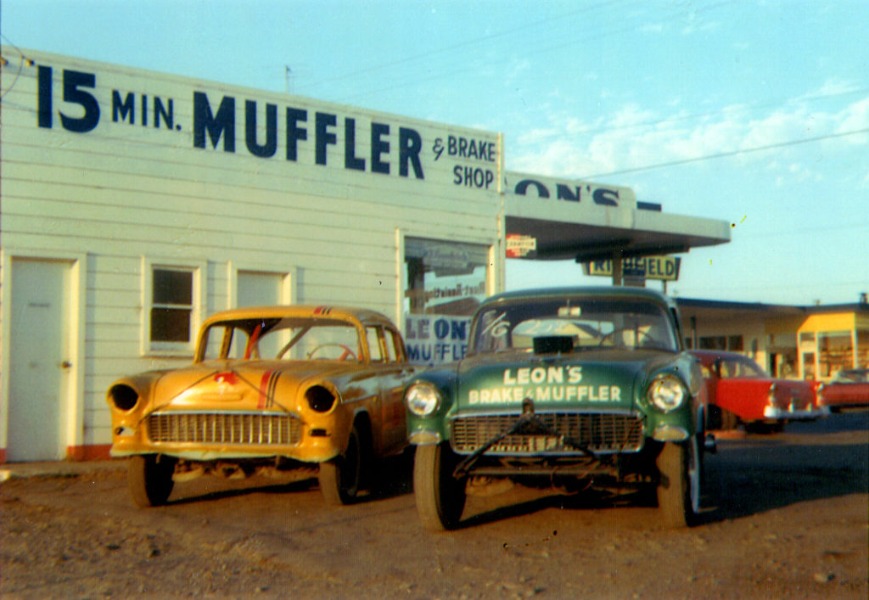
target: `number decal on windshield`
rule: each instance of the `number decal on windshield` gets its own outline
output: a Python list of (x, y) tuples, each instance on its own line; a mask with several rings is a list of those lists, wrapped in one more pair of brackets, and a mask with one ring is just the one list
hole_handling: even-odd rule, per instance
[(506, 319), (506, 314), (502, 313), (501, 315), (497, 316), (494, 320), (487, 324), (483, 331), (484, 334), (492, 335), (491, 336), (497, 338), (506, 336), (509, 331), (510, 323)]

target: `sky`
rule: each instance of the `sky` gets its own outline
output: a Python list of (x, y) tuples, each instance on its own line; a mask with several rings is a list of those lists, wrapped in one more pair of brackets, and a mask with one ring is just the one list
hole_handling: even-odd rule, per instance
[[(500, 132), (505, 136), (505, 169), (631, 187), (641, 201), (660, 203), (666, 213), (723, 220), (731, 225), (731, 243), (683, 253), (680, 279), (665, 290), (677, 297), (797, 305), (855, 303), (869, 288), (869, 45), (865, 40), (869, 3), (865, 0), (356, 0), (0, 0), (0, 34), (5, 45), (302, 96), (421, 119)], [(609, 284), (607, 279), (584, 276), (575, 262), (507, 261), (507, 288)]]

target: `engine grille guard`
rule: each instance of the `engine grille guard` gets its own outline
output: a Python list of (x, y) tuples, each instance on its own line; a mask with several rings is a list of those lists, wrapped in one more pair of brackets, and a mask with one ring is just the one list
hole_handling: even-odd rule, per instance
[(455, 479), (460, 479), (468, 475), (476, 462), (492, 447), (508, 436), (516, 434), (533, 435), (549, 435), (559, 438), (562, 444), (576, 449), (591, 458), (596, 458), (595, 454), (588, 447), (572, 437), (560, 435), (544, 423), (536, 416), (533, 402), (531, 398), (525, 398), (522, 403), (522, 413), (514, 424), (504, 432), (495, 436), (461, 461), (456, 467), (452, 474)]

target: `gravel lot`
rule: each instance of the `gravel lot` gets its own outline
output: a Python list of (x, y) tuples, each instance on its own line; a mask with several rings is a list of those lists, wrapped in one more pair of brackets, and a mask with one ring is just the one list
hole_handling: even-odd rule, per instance
[(587, 495), (569, 496), (517, 487), (497, 495), (470, 498), (461, 530), (436, 536), (421, 530), (410, 487), (410, 461), (406, 458), (383, 464), (381, 489), (368, 502), (335, 510), (324, 506), (315, 481), (229, 481), (202, 479), (177, 487), (169, 506), (146, 510), (134, 508), (127, 492), (123, 463), (2, 465), (12, 477), (0, 485), (0, 594), (4, 598), (211, 597), (376, 598), (854, 598), (869, 598), (869, 412), (835, 415), (817, 423), (789, 425), (783, 434), (720, 440), (718, 454), (708, 458), (704, 524), (689, 530), (664, 530), (656, 524), (656, 508), (633, 499), (614, 500)]

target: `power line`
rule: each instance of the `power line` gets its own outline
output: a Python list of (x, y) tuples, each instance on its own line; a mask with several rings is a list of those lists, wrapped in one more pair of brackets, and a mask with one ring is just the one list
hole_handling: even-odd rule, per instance
[[(504, 30), (464, 41), (453, 45), (433, 49), (422, 53), (381, 64), (377, 64), (351, 72), (313, 82), (312, 86), (320, 86), (324, 84), (362, 76), (368, 73), (422, 60), (426, 60), (436, 55), (451, 53), (516, 33), (526, 33), (529, 29), (541, 26), (556, 19), (561, 20), (569, 16), (584, 13), (591, 12), (600, 8), (610, 7), (626, 0), (608, 0), (598, 4), (571, 11), (522, 25), (521, 27)], [(448, 73), (453, 74), (456, 70), (448, 67)], [(365, 93), (365, 95), (384, 90), (380, 89)], [(466, 56), (461, 56), (462, 60), (466, 60)], [(428, 78), (424, 78), (420, 81), (424, 81)]]
[[(355, 100), (395, 89), (405, 88), (414, 83), (430, 82), (438, 79), (453, 78), (458, 74), (466, 73), (475, 71), (479, 68), (473, 65), (461, 67), (455, 67), (450, 64), (442, 65), (440, 72), (434, 73), (421, 77), (415, 72), (405, 79), (398, 81), (392, 77), (388, 86), (375, 88), (357, 92), (341, 98), (342, 102), (350, 102)], [(575, 32), (570, 32), (567, 41), (551, 44), (545, 47), (536, 47), (532, 46), (523, 54), (523, 58), (547, 53), (580, 43), (580, 38), (576, 37)], [(594, 40), (598, 40), (617, 35), (636, 31), (636, 26), (632, 25), (621, 26), (624, 19), (619, 18), (619, 26), (605, 30), (596, 31), (594, 35), (581, 37), (581, 43), (586, 44)], [(689, 13), (696, 14), (713, 10), (728, 3), (720, 2), (695, 10), (679, 7), (668, 16), (674, 18), (681, 14)], [(525, 31), (528, 27), (523, 27), (518, 30), (509, 30), (460, 44), (446, 49), (453, 50), (472, 44), (478, 43), (519, 31)], [(424, 55), (419, 55), (411, 60), (422, 59), (442, 51), (435, 50)], [(556, 18), (562, 18), (581, 11), (574, 11), (560, 15)], [(616, 3), (611, 1), (592, 7), (597, 8)], [(461, 56), (462, 64), (468, 64), (467, 56)], [(556, 17), (531, 24), (539, 25)], [(367, 71), (381, 68), (376, 67)], [(638, 2), (635, 6), (642, 6)], [(398, 63), (390, 63), (386, 66)], [(407, 62), (403, 60), (397, 62)]]
[(812, 137), (755, 147), (691, 158), (671, 161), (638, 167), (588, 175), (580, 177), (589, 179), (640, 172), (710, 160), (730, 157), (769, 150), (779, 148), (811, 143), (824, 140), (869, 133), (869, 128), (855, 130)]

